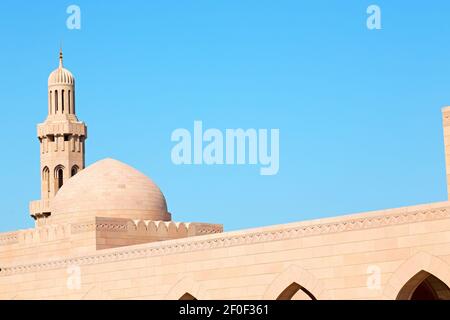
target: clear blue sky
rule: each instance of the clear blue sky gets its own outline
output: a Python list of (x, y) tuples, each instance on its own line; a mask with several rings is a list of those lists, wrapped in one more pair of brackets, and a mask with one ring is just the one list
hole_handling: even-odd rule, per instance
[[(34, 224), (28, 213), (28, 202), (39, 198), (39, 149), (35, 125), (45, 119), (47, 110), (47, 77), (56, 66), (60, 41), (64, 43), (65, 65), (77, 78), (77, 114), (88, 126), (87, 165), (108, 156), (128, 163), (151, 177), (162, 188), (175, 221), (223, 222), (226, 230), (232, 230), (379, 209), (446, 200), (446, 192), (441, 107), (450, 104), (450, 1), (440, 1), (276, 1), (253, 0), (129, 1), (0, 1), (0, 101), (2, 146), (7, 152), (1, 156), (1, 231), (30, 227)], [(177, 128), (192, 128), (194, 120), (202, 120), (205, 128), (280, 128), (280, 170), (277, 176), (261, 176), (256, 166), (174, 166), (170, 157), (172, 131)], [(372, 32), (366, 28), (366, 8), (371, 4), (380, 5), (382, 12), (382, 30)], [(67, 30), (66, 9), (72, 3), (81, 7), (81, 30)]]

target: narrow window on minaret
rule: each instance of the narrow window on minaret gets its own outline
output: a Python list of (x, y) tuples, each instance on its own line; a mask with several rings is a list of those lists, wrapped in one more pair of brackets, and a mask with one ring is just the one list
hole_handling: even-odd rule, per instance
[(55, 113), (59, 112), (58, 111), (58, 92), (59, 91), (55, 90)]
[(70, 114), (71, 114), (73, 113), (71, 109), (71, 90), (69, 90), (68, 93), (68, 109)]
[(57, 175), (58, 191), (63, 185), (63, 169), (61, 168), (60, 167), (57, 171)]
[(53, 112), (52, 107), (53, 109), (52, 99), (52, 97), (53, 99), (52, 94), (54, 92), (50, 91), (49, 96), (49, 101), (50, 107), (49, 114), (52, 114)]
[(77, 174), (79, 169), (78, 168), (76, 165), (72, 167), (71, 174), (72, 177), (76, 175)]
[(63, 115), (64, 113), (64, 106), (65, 108), (64, 103), (64, 98), (65, 90), (62, 90), (61, 96), (62, 100), (61, 107)]
[(46, 196), (48, 199), (50, 192), (50, 176), (48, 167), (45, 167), (43, 171), (43, 188)]
[(75, 152), (76, 143), (75, 140), (75, 136), (72, 135), (71, 138), (71, 144), (72, 150), (70, 151)]

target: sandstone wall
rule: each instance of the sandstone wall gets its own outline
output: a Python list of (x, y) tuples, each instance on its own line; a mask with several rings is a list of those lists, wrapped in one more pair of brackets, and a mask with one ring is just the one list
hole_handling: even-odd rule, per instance
[[(136, 245), (65, 255), (67, 249), (61, 248), (60, 258), (43, 260), (38, 263), (15, 263), (2, 265), (4, 254), (0, 258), (0, 299), (177, 299), (187, 292), (198, 299), (275, 299), (294, 283), (300, 285), (317, 299), (395, 299), (399, 291), (411, 277), (423, 270), (431, 273), (450, 286), (450, 202), (396, 209), (254, 229)], [(380, 271), (380, 287), (369, 285), (376, 271)], [(301, 299), (306, 296), (298, 293), (293, 297)], [(25, 245), (21, 250), (28, 250)]]

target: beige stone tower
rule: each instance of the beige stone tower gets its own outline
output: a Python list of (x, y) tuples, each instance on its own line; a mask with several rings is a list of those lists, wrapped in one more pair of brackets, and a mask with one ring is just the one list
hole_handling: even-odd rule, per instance
[(450, 200), (450, 106), (449, 106), (442, 108), (443, 125), (444, 139), (445, 149), (446, 171), (447, 182), (447, 186), (448, 200)]
[(67, 180), (76, 174), (85, 167), (85, 141), (87, 137), (87, 126), (82, 122), (78, 121), (76, 116), (75, 99), (75, 80), (71, 72), (63, 67), (63, 55), (61, 50), (60, 52), (58, 68), (51, 73), (48, 79), (48, 116), (44, 123), (38, 124), (37, 131), (40, 147), (41, 200), (30, 202), (30, 214), (36, 220), (46, 218), (51, 215), (50, 202), (58, 191)]

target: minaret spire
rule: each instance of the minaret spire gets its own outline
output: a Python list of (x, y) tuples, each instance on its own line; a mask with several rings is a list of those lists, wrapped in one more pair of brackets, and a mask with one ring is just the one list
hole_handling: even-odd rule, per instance
[(62, 45), (60, 46), (59, 59), (59, 68), (62, 68), (63, 66), (63, 58)]

